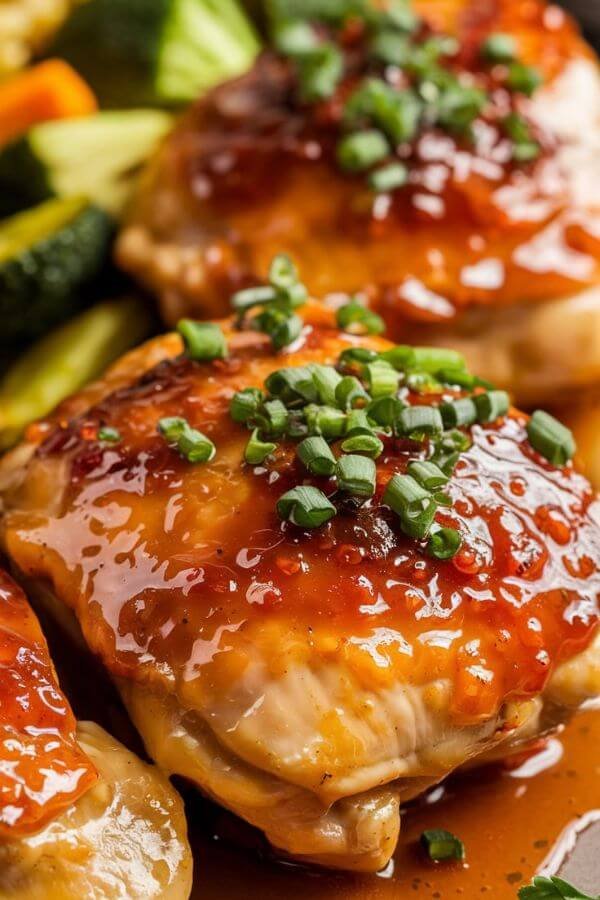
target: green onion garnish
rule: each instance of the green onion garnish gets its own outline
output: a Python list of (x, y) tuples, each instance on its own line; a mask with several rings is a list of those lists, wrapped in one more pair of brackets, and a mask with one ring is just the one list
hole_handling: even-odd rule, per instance
[(379, 358), (379, 354), (375, 351), (364, 347), (351, 347), (341, 352), (339, 359), (339, 364), (342, 368), (355, 366), (357, 364), (365, 364), (373, 361)]
[(510, 64), (507, 80), (507, 84), (510, 89), (526, 95), (530, 97), (543, 82), (543, 78), (540, 72), (537, 68), (516, 62)]
[(336, 465), (336, 474), (339, 489), (358, 497), (371, 497), (375, 493), (376, 479), (376, 466), (373, 459), (358, 455), (341, 456)]
[(349, 412), (346, 418), (345, 437), (351, 437), (360, 434), (374, 434), (374, 429), (364, 409), (354, 409)]
[(453, 860), (463, 860), (465, 857), (465, 850), (463, 842), (453, 834), (443, 829), (432, 829), (423, 832), (420, 839), (422, 846), (430, 859), (437, 862)]
[(370, 420), (383, 428), (388, 429), (392, 428), (400, 412), (405, 408), (405, 404), (399, 398), (392, 396), (385, 396), (372, 401), (366, 408), (366, 412)]
[(97, 435), (99, 442), (116, 443), (121, 441), (121, 434), (117, 429), (109, 426), (104, 426), (99, 429)]
[(248, 388), (236, 393), (232, 399), (230, 405), (230, 415), (235, 422), (242, 423), (246, 423), (255, 415), (264, 399), (264, 392), (257, 388)]
[(371, 55), (376, 59), (388, 65), (393, 65), (401, 67), (405, 65), (410, 58), (411, 50), (411, 44), (406, 35), (398, 33), (396, 30), (387, 29), (379, 32), (374, 38), (371, 44)]
[(263, 403), (254, 417), (254, 424), (260, 429), (261, 433), (268, 437), (277, 438), (281, 437), (285, 432), (287, 427), (289, 414), (285, 406), (279, 399), (276, 399)]
[(336, 515), (336, 508), (320, 490), (312, 486), (297, 486), (283, 495), (277, 503), (277, 512), (281, 519), (288, 521), (300, 527), (308, 529), (317, 528), (324, 524)]
[(392, 163), (373, 172), (369, 175), (368, 182), (372, 190), (377, 193), (390, 193), (406, 185), (409, 177), (407, 167), (402, 163)]
[(258, 286), (241, 290), (233, 294), (231, 301), (232, 306), (238, 313), (242, 313), (254, 307), (272, 303), (276, 298), (276, 290), (271, 286)]
[(386, 396), (394, 395), (398, 389), (400, 378), (400, 374), (388, 363), (382, 360), (377, 360), (366, 365), (364, 372), (370, 393), (373, 399)]
[(297, 454), (299, 458), (306, 467), (312, 474), (320, 476), (331, 476), (335, 470), (336, 464), (336, 460), (328, 444), (324, 438), (319, 436), (311, 436), (302, 441), (297, 447)]
[(429, 406), (409, 406), (402, 410), (396, 420), (398, 431), (404, 435), (409, 435), (417, 433), (428, 434), (435, 434), (443, 432), (443, 423), (440, 411), (437, 407)]
[(449, 478), (436, 464), (429, 461), (411, 461), (408, 467), (408, 474), (418, 482), (422, 487), (428, 491), (434, 491), (448, 483)]
[(220, 327), (212, 323), (202, 323), (187, 319), (182, 319), (177, 326), (177, 330), (184, 340), (187, 355), (194, 361), (207, 361), (226, 358), (228, 352), (226, 340)]
[(457, 400), (441, 404), (439, 408), (442, 418), (445, 427), (469, 426), (473, 424), (477, 421), (478, 414), (476, 406), (472, 398), (462, 398)]
[(576, 446), (573, 434), (569, 429), (548, 413), (538, 410), (532, 416), (527, 426), (527, 431), (531, 445), (545, 458), (554, 465), (559, 466), (564, 465), (575, 456)]
[(408, 511), (422, 511), (424, 503), (430, 498), (430, 493), (419, 484), (415, 479), (408, 475), (397, 475), (392, 477), (387, 486), (383, 498), (383, 503), (389, 506), (396, 514), (401, 515)]
[(317, 388), (314, 381), (313, 372), (308, 366), (299, 366), (279, 369), (269, 375), (265, 382), (266, 387), (270, 394), (281, 399), (284, 404), (289, 406), (315, 402), (318, 398)]
[(380, 438), (373, 434), (358, 434), (349, 438), (342, 443), (341, 448), (344, 453), (354, 453), (363, 454), (374, 459), (378, 458), (383, 451), (384, 447), (383, 443)]
[(448, 528), (434, 528), (430, 534), (427, 551), (430, 556), (440, 560), (446, 560), (454, 558), (460, 549), (462, 542), (462, 538), (460, 534), (456, 529)]
[(254, 429), (245, 449), (244, 459), (247, 463), (253, 465), (261, 465), (267, 458), (271, 454), (278, 448), (276, 443), (262, 441), (258, 429)]
[(332, 97), (343, 75), (343, 57), (341, 52), (333, 43), (323, 43), (304, 53), (297, 58), (298, 65), (301, 97), (305, 102), (312, 103), (325, 100)]
[(351, 134), (342, 139), (338, 145), (337, 155), (340, 166), (347, 172), (356, 173), (370, 168), (387, 157), (390, 152), (390, 147), (383, 133), (373, 129), (362, 132)]
[(461, 387), (468, 390), (472, 390), (478, 382), (476, 378), (467, 371), (463, 369), (450, 367), (444, 367), (435, 373), (436, 379), (443, 384)]
[(294, 342), (300, 336), (304, 324), (302, 319), (296, 315), (292, 315), (282, 310), (274, 308), (267, 308), (253, 320), (258, 330), (270, 336), (274, 349), (280, 350)]
[(192, 428), (186, 419), (178, 417), (160, 419), (158, 429), (168, 443), (175, 445), (180, 455), (191, 463), (201, 463), (210, 462), (216, 454), (216, 448), (213, 442), (202, 433)]
[(323, 404), (332, 406), (336, 406), (336, 390), (343, 379), (336, 369), (331, 366), (312, 364), (311, 370), (319, 401)]
[(599, 900), (598, 896), (594, 897), (583, 893), (567, 882), (555, 876), (548, 877), (542, 876), (537, 876), (533, 878), (532, 883), (519, 889), (518, 896), (519, 900)]
[(285, 21), (277, 24), (273, 31), (272, 37), (274, 45), (278, 52), (284, 55), (292, 57), (312, 51), (315, 47), (317, 43), (317, 39), (315, 31), (309, 23), (301, 21)]
[(435, 104), (436, 118), (441, 125), (451, 131), (464, 132), (468, 129), (475, 119), (482, 111), (487, 101), (487, 94), (478, 88), (462, 85), (457, 81), (441, 92)]
[(483, 43), (481, 49), (482, 56), (487, 60), (494, 63), (503, 63), (512, 62), (516, 57), (517, 50), (515, 40), (511, 35), (503, 33), (495, 33), (490, 35)]
[(316, 404), (310, 404), (304, 408), (304, 416), (309, 435), (321, 435), (328, 440), (334, 440), (344, 435), (346, 427), (346, 417), (345, 413), (334, 407), (324, 406), (320, 406)]
[(477, 412), (477, 420), (481, 423), (491, 423), (504, 416), (508, 413), (510, 406), (510, 399), (508, 394), (504, 391), (495, 390), (474, 396), (473, 399)]
[(423, 504), (423, 509), (419, 511), (407, 510), (400, 517), (400, 522), (402, 530), (406, 535), (415, 539), (420, 540), (428, 536), (432, 528), (437, 510), (437, 504), (435, 498), (431, 497)]
[(269, 272), (269, 280), (271, 285), (277, 292), (277, 301), (280, 306), (288, 306), (291, 310), (302, 305), (306, 300), (308, 293), (305, 285), (299, 279), (299, 274), (296, 266), (291, 258), (286, 254), (277, 254), (272, 261)]
[(385, 329), (385, 324), (382, 318), (374, 312), (355, 300), (337, 309), (336, 316), (338, 327), (343, 330), (358, 334), (381, 334)]
[(371, 399), (368, 393), (367, 393), (359, 380), (353, 376), (344, 376), (337, 386), (335, 393), (335, 399), (338, 406), (345, 410), (350, 410), (359, 402), (367, 402)]

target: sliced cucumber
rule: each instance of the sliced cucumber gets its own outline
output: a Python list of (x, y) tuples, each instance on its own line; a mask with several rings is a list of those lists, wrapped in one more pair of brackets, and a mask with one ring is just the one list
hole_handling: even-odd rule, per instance
[(107, 259), (113, 227), (110, 217), (81, 197), (54, 200), (0, 223), (0, 344), (8, 345), (40, 335), (80, 308), (86, 300), (85, 289), (101, 271)]
[(106, 112), (83, 118), (45, 123), (31, 129), (28, 134), (0, 151), (0, 214), (8, 215), (53, 196), (85, 195), (110, 214), (118, 215), (129, 197), (138, 171), (171, 127), (173, 117), (160, 110), (132, 110), (117, 112)]
[(128, 349), (136, 345), (149, 335), (154, 324), (145, 302), (134, 298), (123, 300), (107, 301), (92, 308), (48, 335), (35, 345), (13, 365), (0, 384), (0, 449), (5, 449), (17, 440), (25, 427), (33, 421), (46, 415), (62, 400), (102, 373), (106, 366)]
[(62, 29), (49, 51), (51, 55), (66, 59), (87, 79), (104, 107), (115, 108), (140, 105), (177, 105), (193, 100), (204, 90), (249, 68), (258, 50), (258, 41), (249, 21), (236, 0), (89, 0), (78, 7)]

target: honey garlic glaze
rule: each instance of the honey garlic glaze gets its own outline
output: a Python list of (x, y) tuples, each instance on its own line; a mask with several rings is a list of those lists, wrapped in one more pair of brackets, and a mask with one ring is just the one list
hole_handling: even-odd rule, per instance
[[(395, 338), (418, 326), (447, 325), (468, 309), (505, 307), (565, 297), (598, 282), (598, 204), (590, 187), (597, 179), (584, 145), (597, 129), (597, 85), (592, 54), (563, 10), (532, 0), (461, 0), (446, 4), (429, 0), (415, 6), (433, 33), (446, 32), (457, 36), (461, 49), (450, 65), (490, 92), (492, 113), (475, 121), (471, 141), (432, 127), (423, 129), (401, 154), (409, 169), (408, 184), (396, 192), (378, 195), (369, 190), (364, 174), (346, 175), (337, 163), (335, 148), (342, 127), (344, 103), (361, 78), (374, 74), (363, 55), (364, 35), (353, 25), (342, 38), (350, 72), (332, 99), (312, 106), (297, 102), (294, 67), (267, 51), (248, 75), (211, 93), (194, 107), (167, 142), (147, 176), (132, 219), (120, 242), (121, 262), (164, 295), (163, 313), (173, 322), (184, 310), (224, 315), (231, 289), (265, 277), (273, 254), (284, 250), (293, 256), (312, 294), (326, 299), (360, 290), (385, 313)], [(532, 99), (511, 97), (498, 80), (498, 68), (482, 63), (481, 42), (494, 31), (513, 35), (522, 62), (537, 66), (546, 83)], [(531, 120), (542, 152), (533, 162), (515, 163), (498, 123), (514, 106)], [(150, 233), (157, 253), (143, 252)], [(402, 90), (404, 74), (398, 69), (395, 79)], [(575, 112), (587, 117), (583, 126)]]
[[(278, 519), (276, 500), (295, 484), (311, 482), (330, 495), (335, 486), (325, 478), (307, 478), (290, 444), (282, 444), (269, 464), (252, 468), (242, 462), (248, 431), (230, 418), (229, 405), (235, 390), (261, 385), (274, 369), (316, 362), (334, 365), (341, 350), (357, 344), (383, 350), (391, 345), (381, 339), (344, 336), (318, 321), (319, 313), (290, 351), (274, 355), (264, 335), (227, 329), (229, 358), (200, 365), (183, 356), (166, 359), (72, 420), (35, 427), (40, 441), (24, 472), (4, 494), (3, 545), (22, 572), (49, 583), (58, 597), (75, 611), (88, 644), (114, 674), (173, 690), (188, 708), (231, 690), (257, 647), (275, 679), (296, 663), (336, 662), (364, 688), (380, 691), (399, 683), (426, 685), (441, 679), (450, 682), (449, 714), (459, 723), (477, 723), (493, 717), (507, 700), (528, 698), (542, 691), (555, 667), (589, 646), (598, 624), (600, 536), (598, 506), (589, 483), (571, 466), (555, 469), (532, 449), (525, 430), (527, 417), (515, 410), (495, 424), (472, 427), (472, 447), (461, 457), (448, 488), (454, 506), (437, 511), (437, 523), (460, 529), (464, 544), (455, 559), (446, 562), (427, 557), (422, 543), (404, 537), (380, 499), (391, 474), (404, 472), (415, 443), (388, 437), (378, 463), (376, 496), (359, 508), (342, 504), (335, 520), (309, 533)], [(182, 416), (216, 443), (215, 460), (199, 466), (188, 463), (156, 430), (164, 416)], [(122, 440), (112, 446), (98, 440), (99, 427), (117, 428)], [(439, 395), (407, 395), (409, 403), (438, 403)], [(323, 722), (324, 733), (336, 724)]]
[(0, 572), (0, 841), (16, 839), (37, 831), (71, 805), (91, 787), (97, 777), (94, 767), (76, 741), (76, 722), (67, 700), (60, 690), (46, 644), (38, 622), (22, 591), (4, 572)]

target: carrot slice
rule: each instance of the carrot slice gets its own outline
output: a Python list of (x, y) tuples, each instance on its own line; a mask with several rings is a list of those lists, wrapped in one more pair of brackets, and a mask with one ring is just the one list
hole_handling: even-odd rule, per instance
[(59, 59), (52, 59), (43, 62), (0, 85), (0, 145), (17, 137), (36, 124), (53, 119), (70, 118), (92, 114), (97, 110), (98, 106), (96, 99), (90, 88), (69, 64)]

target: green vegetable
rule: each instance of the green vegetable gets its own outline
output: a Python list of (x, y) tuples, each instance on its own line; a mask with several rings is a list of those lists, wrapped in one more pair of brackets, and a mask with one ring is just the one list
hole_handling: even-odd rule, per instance
[(333, 407), (311, 404), (305, 407), (304, 412), (308, 433), (311, 435), (321, 435), (328, 440), (334, 440), (340, 437), (344, 434), (346, 425), (346, 415), (340, 410)]
[(513, 61), (515, 59), (517, 50), (515, 40), (511, 35), (503, 33), (495, 33), (488, 36), (482, 45), (481, 52), (483, 57), (487, 60), (494, 63), (504, 63)]
[(359, 334), (381, 334), (385, 329), (385, 324), (382, 318), (371, 310), (356, 301), (352, 301), (338, 309), (336, 314), (337, 324), (340, 329)]
[(255, 417), (255, 423), (263, 434), (269, 437), (279, 438), (283, 435), (287, 427), (289, 417), (287, 409), (280, 400), (276, 399), (263, 403)]
[(320, 490), (311, 486), (298, 486), (284, 494), (277, 503), (277, 512), (281, 519), (286, 520), (300, 527), (310, 529), (320, 527), (336, 515), (336, 508)]
[(421, 836), (421, 843), (424, 849), (431, 860), (436, 861), (463, 860), (465, 857), (465, 850), (464, 845), (461, 840), (451, 833), (442, 829), (425, 830)]
[(203, 323), (184, 318), (177, 324), (177, 330), (184, 340), (187, 355), (194, 361), (210, 361), (216, 359), (224, 359), (228, 353), (226, 340), (222, 330), (219, 326), (213, 323)]
[(507, 85), (511, 90), (531, 96), (543, 82), (543, 78), (539, 70), (531, 66), (528, 66), (518, 62), (513, 62), (510, 66), (507, 81)]
[(89, 302), (88, 290), (106, 262), (113, 227), (105, 213), (90, 204), (84, 197), (73, 198), (53, 200), (0, 223), (0, 344), (7, 344), (38, 336), (59, 323)]
[(83, 118), (48, 122), (34, 127), (23, 137), (0, 150), (0, 214), (8, 215), (55, 196), (86, 196), (97, 205), (114, 215), (119, 214), (131, 193), (136, 174), (171, 127), (172, 117), (159, 110), (132, 110), (124, 112), (104, 112)]
[(359, 455), (347, 455), (339, 458), (336, 469), (337, 480), (339, 489), (358, 497), (371, 497), (375, 493), (376, 479), (376, 466), (373, 459)]
[(92, 308), (48, 335), (26, 352), (11, 368), (0, 383), (0, 448), (4, 449), (16, 441), (25, 427), (33, 421), (48, 414), (56, 405), (102, 373), (109, 363), (149, 335), (153, 324), (145, 302), (135, 299), (107, 301)]
[(344, 410), (349, 410), (353, 408), (357, 402), (368, 402), (371, 398), (358, 379), (354, 376), (349, 375), (342, 378), (340, 382), (336, 385), (335, 396), (336, 404)]
[(427, 550), (429, 555), (440, 560), (447, 560), (453, 558), (458, 552), (462, 544), (462, 538), (460, 534), (456, 529), (448, 528), (436, 528), (434, 527), (430, 536)]
[(342, 443), (341, 448), (344, 453), (354, 453), (363, 454), (374, 459), (379, 457), (383, 451), (384, 447), (383, 443), (380, 438), (373, 434), (358, 434), (347, 439)]
[(284, 311), (273, 308), (267, 308), (254, 319), (254, 323), (257, 329), (270, 337), (274, 349), (280, 350), (294, 342), (300, 336), (304, 324), (302, 319), (296, 315), (291, 315)]
[(479, 423), (491, 423), (504, 416), (508, 413), (510, 406), (510, 399), (508, 395), (505, 391), (493, 390), (482, 394), (474, 395), (473, 402), (477, 411), (477, 418)]
[(408, 474), (413, 478), (425, 489), (429, 491), (435, 490), (447, 484), (449, 478), (436, 464), (429, 461), (411, 461), (408, 467)]
[(180, 417), (162, 418), (158, 424), (158, 430), (169, 443), (175, 445), (180, 455), (190, 463), (205, 463), (211, 461), (216, 453), (216, 448), (213, 442), (201, 432), (191, 427), (186, 419)]
[(365, 376), (370, 393), (373, 399), (395, 394), (398, 389), (400, 378), (399, 373), (388, 363), (382, 360), (377, 360), (365, 366)]
[(297, 447), (297, 454), (299, 458), (305, 466), (312, 474), (320, 476), (331, 476), (335, 470), (336, 460), (328, 444), (324, 438), (320, 436), (311, 436), (303, 440)]
[(528, 423), (527, 430), (531, 445), (543, 456), (553, 464), (558, 466), (565, 465), (574, 455), (576, 451), (576, 444), (572, 433), (569, 429), (548, 413), (538, 410), (533, 415)]
[(234, 394), (230, 406), (230, 415), (235, 422), (244, 423), (248, 422), (257, 412), (265, 397), (264, 392), (256, 388), (248, 388)]
[(442, 417), (438, 408), (433, 406), (409, 406), (402, 410), (397, 419), (397, 427), (399, 432), (404, 435), (409, 435), (417, 433), (430, 434), (442, 433), (443, 425)]
[(409, 175), (407, 167), (402, 163), (392, 163), (373, 172), (369, 176), (368, 182), (371, 189), (377, 193), (390, 193), (402, 187), (407, 184)]
[(98, 440), (102, 442), (113, 443), (117, 443), (121, 440), (121, 436), (120, 432), (116, 429), (112, 427), (108, 426), (103, 426), (98, 431)]
[(277, 447), (276, 443), (261, 441), (258, 429), (254, 429), (245, 449), (245, 460), (248, 464), (255, 465), (259, 465), (263, 463), (269, 455), (273, 453)]
[(340, 166), (346, 171), (352, 173), (361, 172), (371, 167), (386, 158), (390, 152), (390, 147), (382, 132), (375, 130), (368, 130), (351, 134), (342, 139), (338, 145), (337, 155)]
[(301, 97), (305, 102), (312, 103), (325, 100), (333, 95), (343, 74), (343, 60), (342, 53), (333, 43), (323, 43), (302, 54), (298, 58), (298, 67)]
[(461, 399), (441, 404), (440, 411), (445, 427), (468, 426), (474, 424), (477, 420), (478, 415), (476, 406), (472, 398), (461, 398)]
[(532, 884), (521, 888), (518, 895), (519, 900), (600, 900), (600, 895), (592, 896), (581, 892), (576, 888), (560, 878), (553, 876), (549, 878), (542, 876), (536, 876), (533, 880)]
[(338, 386), (342, 382), (342, 378), (334, 367), (330, 366), (314, 364), (310, 367), (312, 372), (313, 378), (318, 394), (318, 400), (323, 404), (332, 406), (336, 406), (336, 394)]
[(235, 0), (91, 0), (77, 6), (57, 36), (47, 53), (67, 60), (84, 76), (104, 106), (109, 108), (174, 105), (187, 103), (215, 84), (242, 73), (250, 67), (258, 50), (258, 42), (251, 25)]

